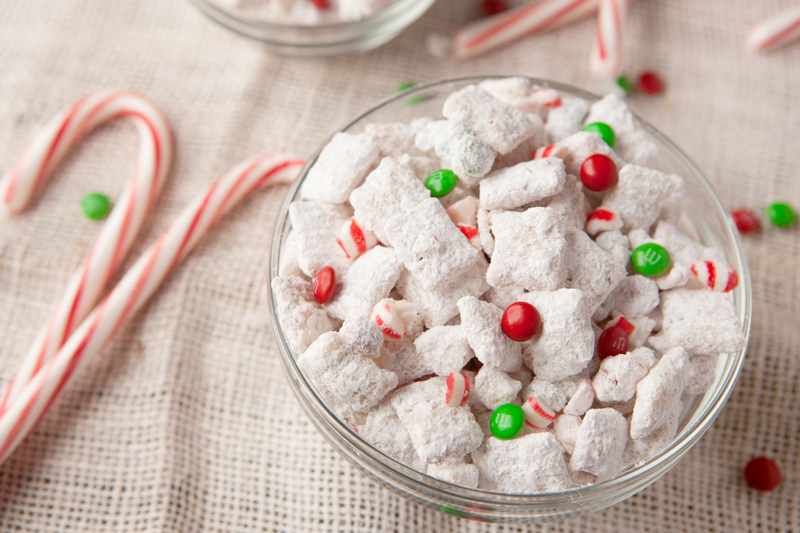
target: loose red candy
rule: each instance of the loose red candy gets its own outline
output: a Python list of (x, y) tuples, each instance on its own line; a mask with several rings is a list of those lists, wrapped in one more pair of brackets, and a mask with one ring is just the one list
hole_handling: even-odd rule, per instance
[(489, 17), (508, 10), (508, 7), (504, 0), (483, 0), (481, 4), (481, 9), (484, 15), (485, 16)]
[(751, 460), (745, 468), (744, 473), (746, 481), (751, 488), (762, 491), (770, 491), (776, 488), (780, 482), (781, 475), (778, 467), (775, 462), (766, 457), (758, 457)]
[(613, 326), (606, 329), (599, 337), (597, 347), (598, 356), (602, 360), (608, 357), (626, 353), (628, 352), (629, 337), (626, 331), (621, 326)]
[(327, 303), (330, 300), (334, 293), (336, 284), (336, 279), (335, 272), (332, 267), (326, 266), (320, 270), (314, 278), (313, 289), (314, 296), (317, 302), (321, 304)]
[(615, 163), (607, 156), (600, 154), (594, 154), (586, 159), (581, 166), (580, 173), (581, 180), (587, 189), (597, 192), (601, 192), (609, 189), (615, 185), (617, 181), (617, 169)]
[(328, 0), (311, 0), (311, 1), (317, 8), (321, 10), (325, 10), (329, 8), (329, 4)]
[(518, 342), (524, 342), (529, 340), (537, 334), (541, 326), (541, 316), (537, 309), (532, 305), (526, 302), (515, 302), (505, 309), (502, 319), (501, 324), (503, 332), (511, 339)]
[(661, 93), (663, 90), (663, 83), (659, 76), (655, 73), (647, 70), (646, 72), (642, 73), (639, 80), (639, 88), (643, 93), (652, 95)]
[(760, 222), (754, 212), (748, 209), (742, 208), (731, 211), (731, 215), (740, 233), (745, 234), (756, 232), (760, 229)]

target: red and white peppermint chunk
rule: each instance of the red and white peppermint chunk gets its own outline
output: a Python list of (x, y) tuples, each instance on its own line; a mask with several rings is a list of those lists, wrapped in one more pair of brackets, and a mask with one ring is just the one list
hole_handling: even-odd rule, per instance
[(471, 225), (463, 224), (457, 224), (458, 228), (462, 233), (468, 240), (470, 244), (479, 251), (481, 250), (481, 244), (477, 227)]
[(691, 264), (691, 271), (702, 283), (715, 292), (727, 292), (738, 286), (738, 275), (735, 269), (731, 265), (715, 261), (699, 261)]
[(535, 396), (531, 396), (522, 406), (523, 412), (525, 413), (526, 423), (536, 429), (544, 429), (550, 425), (556, 418), (556, 413), (550, 409), (547, 405), (542, 402)]
[(446, 396), (445, 401), (447, 406), (452, 408), (462, 406), (468, 401), (470, 390), (469, 380), (465, 375), (459, 372), (451, 372), (447, 378)]
[(621, 315), (608, 322), (605, 329), (615, 326), (621, 327), (629, 336), (633, 335), (633, 334), (636, 329), (636, 327), (627, 320), (624, 316)]
[(556, 157), (562, 159), (564, 159), (569, 152), (569, 148), (565, 146), (553, 145), (549, 145), (536, 149), (531, 155), (531, 160), (550, 157)]
[(353, 218), (349, 218), (343, 226), (339, 236), (336, 240), (337, 244), (341, 247), (348, 259), (355, 259), (378, 244), (378, 239), (375, 234), (362, 226)]
[(477, 198), (473, 196), (467, 196), (447, 207), (446, 211), (453, 223), (457, 225), (463, 224), (473, 226), (477, 226), (477, 213), (479, 205), (479, 202)]
[(541, 88), (533, 91), (532, 95), (535, 101), (541, 105), (552, 108), (560, 107), (562, 102), (561, 98), (556, 90), (551, 88)]
[(374, 307), (370, 318), (378, 325), (385, 337), (393, 339), (400, 339), (406, 335), (417, 316), (416, 306), (406, 301), (397, 301), (387, 298), (378, 302)]
[(600, 208), (593, 211), (588, 215), (585, 227), (586, 232), (591, 235), (595, 235), (602, 231), (611, 231), (621, 229), (623, 225), (623, 222), (621, 218), (616, 212), (609, 209)]

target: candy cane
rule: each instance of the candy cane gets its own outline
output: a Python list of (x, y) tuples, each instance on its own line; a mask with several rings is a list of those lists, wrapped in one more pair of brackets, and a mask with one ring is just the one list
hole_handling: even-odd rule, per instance
[(800, 6), (786, 10), (764, 19), (756, 23), (750, 28), (747, 38), (747, 44), (751, 49), (758, 50), (764, 50), (788, 43), (800, 37)]
[(283, 155), (265, 155), (241, 163), (219, 178), (208, 190), (185, 209), (159, 239), (139, 259), (101, 303), (90, 313), (51, 360), (46, 363), (23, 387), (15, 400), (0, 417), (0, 464), (9, 456), (46, 412), (72, 377), (91, 356), (97, 353), (114, 335), (144, 304), (170, 272), (193, 248), (214, 223), (250, 192), (266, 184), (289, 183), (303, 164), (303, 160)]
[(129, 250), (167, 175), (172, 155), (171, 135), (166, 119), (158, 107), (143, 96), (127, 92), (102, 91), (87, 96), (59, 113), (38, 132), (29, 147), (0, 183), (0, 210), (12, 215), (21, 212), (73, 146), (94, 128), (113, 119), (123, 117), (130, 118), (139, 130), (141, 145), (136, 170), (83, 262), (70, 280), (46, 326), (40, 332), (9, 385), (0, 406), (0, 414), (4, 411), (31, 377), (52, 357), (95, 305), (110, 278)]
[(624, 29), (629, 10), (629, 0), (600, 0), (598, 11), (597, 30), (596, 39), (592, 49), (590, 65), (592, 74), (602, 78), (615, 78), (622, 72), (622, 42)]
[(456, 56), (466, 58), (490, 50), (527, 35), (568, 24), (594, 13), (598, 8), (599, 0), (541, 0), (531, 5), (527, 5), (470, 23), (459, 29), (454, 36), (453, 48)]

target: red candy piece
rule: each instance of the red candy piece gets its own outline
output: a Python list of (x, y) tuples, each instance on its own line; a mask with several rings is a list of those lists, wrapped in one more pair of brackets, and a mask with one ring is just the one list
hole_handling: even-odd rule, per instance
[(612, 326), (604, 331), (599, 337), (597, 347), (598, 356), (602, 360), (607, 357), (627, 353), (628, 349), (629, 337), (626, 331), (621, 326)]
[(586, 159), (581, 166), (580, 173), (581, 180), (587, 189), (597, 192), (601, 192), (607, 190), (615, 185), (617, 181), (617, 169), (615, 163), (607, 156), (600, 154), (594, 154)]
[(770, 491), (776, 488), (780, 482), (781, 474), (779, 469), (775, 462), (766, 457), (758, 457), (751, 460), (745, 467), (744, 474), (746, 481), (751, 488), (762, 491)]
[(740, 233), (745, 234), (756, 232), (760, 229), (760, 224), (759, 220), (753, 211), (743, 208), (732, 210), (731, 215)]
[(315, 298), (318, 303), (322, 304), (326, 303), (330, 300), (334, 293), (336, 285), (336, 277), (335, 272), (332, 267), (326, 266), (320, 270), (314, 278), (313, 289), (313, 293)]
[(451, 372), (447, 378), (446, 401), (446, 405), (449, 407), (454, 407), (463, 406), (468, 400), (470, 392), (470, 386), (469, 381), (465, 375), (459, 372)]
[(319, 9), (324, 10), (329, 8), (329, 5), (328, 0), (311, 0), (312, 3)]
[(663, 90), (663, 83), (659, 76), (655, 73), (647, 70), (646, 72), (642, 73), (639, 80), (639, 87), (642, 92), (652, 95), (661, 93)]
[(483, 13), (486, 17), (492, 16), (505, 11), (508, 10), (508, 7), (504, 0), (483, 0), (481, 4), (481, 9)]
[(541, 326), (541, 318), (540, 314), (536, 308), (527, 302), (515, 302), (506, 308), (502, 318), (501, 324), (503, 332), (511, 339), (518, 342), (524, 342), (529, 340), (537, 334)]

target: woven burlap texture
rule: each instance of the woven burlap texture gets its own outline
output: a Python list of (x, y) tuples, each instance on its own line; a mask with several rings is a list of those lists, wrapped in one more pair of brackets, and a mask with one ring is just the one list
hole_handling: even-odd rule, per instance
[[(753, 329), (745, 369), (728, 405), (711, 430), (675, 468), (648, 489), (609, 510), (559, 523), (509, 527), (468, 522), (417, 506), (372, 483), (338, 455), (311, 427), (285, 382), (261, 297), (274, 221), (285, 187), (256, 193), (222, 221), (115, 340), (84, 371), (0, 471), (0, 530), (51, 532), (78, 531), (238, 532), (242, 531), (319, 532), (576, 531), (800, 531), (800, 462), (797, 457), (800, 351), (800, 230), (767, 229), (744, 240), (753, 280)], [(596, 26), (591, 19), (468, 61), (434, 59), (421, 44), (432, 31), (446, 34), (478, 15), (478, 0), (441, 0), (403, 35), (375, 52), (334, 59), (282, 59), (210, 22), (185, 0), (113, 2), (103, 0), (1, 1), (0, 10), (0, 170), (9, 169), (39, 126), (59, 109), (95, 89), (118, 88), (139, 91), (163, 106), (175, 133), (176, 157), (170, 176), (127, 261), (127, 267), (193, 197), (230, 166), (254, 154), (280, 150), (308, 156), (328, 134), (404, 82), (480, 74), (521, 74), (548, 78), (589, 88), (588, 54)], [(743, 48), (748, 24), (793, 3), (789, 0), (677, 0), (669, 2), (642, 0), (633, 5), (626, 48), (628, 72), (656, 69), (668, 83), (664, 97), (632, 96), (630, 106), (685, 149), (714, 184), (725, 205), (757, 208), (780, 197), (800, 206), (797, 154), (800, 143), (800, 45), (757, 56)], [(4, 388), (100, 226), (81, 216), (77, 203), (86, 192), (97, 190), (118, 195), (133, 169), (139, 142), (131, 125), (119, 122), (100, 128), (75, 150), (23, 215), (0, 222), (0, 388)], [(760, 454), (775, 458), (785, 475), (778, 490), (763, 494), (747, 489), (740, 473), (748, 460)]]

